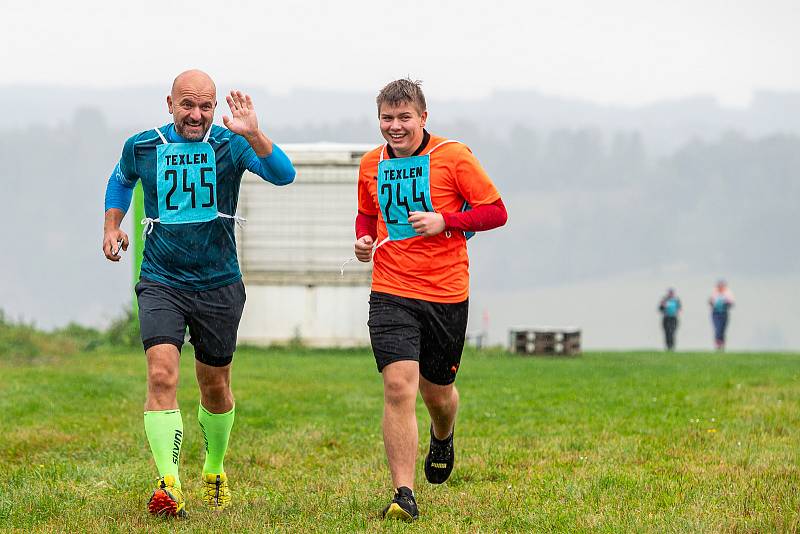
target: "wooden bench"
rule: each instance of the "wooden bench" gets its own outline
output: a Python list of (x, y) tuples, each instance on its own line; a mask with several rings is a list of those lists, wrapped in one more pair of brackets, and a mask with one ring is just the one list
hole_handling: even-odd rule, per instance
[(581, 330), (576, 327), (545, 327), (515, 328), (509, 330), (509, 349), (512, 353), (523, 354), (550, 355), (576, 355), (581, 353)]

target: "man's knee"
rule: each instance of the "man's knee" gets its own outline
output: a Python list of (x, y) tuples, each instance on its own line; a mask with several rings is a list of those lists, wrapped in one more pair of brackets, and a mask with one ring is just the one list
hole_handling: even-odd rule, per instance
[(151, 390), (160, 393), (166, 393), (175, 391), (177, 389), (178, 379), (178, 369), (163, 365), (154, 365), (150, 367), (148, 374), (148, 383)]
[(448, 410), (457, 400), (457, 391), (454, 385), (451, 384), (447, 386), (440, 386), (421, 388), (421, 393), (426, 406), (431, 410)]
[(384, 373), (384, 397), (386, 402), (392, 404), (400, 404), (412, 401), (416, 398), (417, 384), (416, 377), (408, 373), (388, 372), (385, 368)]
[(180, 353), (176, 346), (169, 344), (160, 344), (151, 347), (146, 350), (148, 377), (148, 384), (151, 389), (162, 390), (173, 390), (177, 387), (179, 371), (179, 363)]
[(206, 399), (213, 402), (217, 402), (225, 400), (231, 395), (230, 384), (226, 381), (219, 380), (215, 381), (210, 381), (200, 384), (201, 395)]
[(414, 399), (416, 394), (414, 387), (406, 381), (396, 380), (386, 381), (384, 385), (384, 396), (387, 403), (394, 404), (402, 404)]
[(206, 409), (227, 411), (232, 403), (233, 399), (230, 387), (231, 369), (230, 364), (222, 367), (211, 366), (203, 363), (198, 360), (196, 363), (196, 375), (203, 405)]
[(230, 381), (230, 372), (229, 368), (203, 366), (201, 371), (199, 368), (197, 374), (196, 372), (198, 384), (201, 389), (216, 389), (229, 387)]

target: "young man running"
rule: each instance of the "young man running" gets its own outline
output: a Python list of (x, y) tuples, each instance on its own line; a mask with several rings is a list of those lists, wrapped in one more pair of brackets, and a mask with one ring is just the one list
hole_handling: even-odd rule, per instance
[(454, 464), (454, 429), (459, 396), (454, 383), (459, 366), (467, 327), (469, 278), (466, 235), (502, 226), (508, 218), (499, 193), (468, 147), (458, 142), (431, 135), (424, 129), (427, 117), (426, 103), (419, 82), (404, 79), (391, 82), (378, 93), (377, 102), (380, 130), (387, 143), (366, 154), (361, 160), (358, 184), (355, 254), (361, 262), (374, 261), (368, 326), (373, 350), (384, 385), (383, 437), (395, 493), (392, 501), (383, 511), (384, 518), (417, 519), (418, 510), (413, 491), (418, 435), (415, 407), (418, 389), (431, 417), (429, 452), (425, 460), (425, 476), (430, 483), (439, 484), (447, 480)]
[(178, 470), (184, 427), (176, 399), (180, 353), (187, 327), (195, 350), (195, 368), (200, 391), (198, 418), (204, 437), (206, 454), (202, 474), (205, 504), (218, 511), (230, 505), (231, 496), (223, 463), (234, 419), (234, 399), (230, 388), (231, 368), (238, 326), (246, 299), (237, 259), (234, 229), (241, 177), (246, 169), (277, 185), (291, 184), (296, 173), (287, 156), (260, 130), (251, 97), (235, 90), (226, 99), (233, 117), (222, 117), (226, 128), (212, 125), (216, 104), (216, 88), (209, 75), (194, 69), (178, 75), (166, 102), (175, 122), (137, 134), (126, 141), (121, 159), (110, 176), (106, 192), (103, 252), (110, 261), (120, 261), (120, 249), (128, 250), (128, 237), (120, 228), (137, 180), (143, 181), (146, 238), (140, 280), (136, 286), (141, 334), (147, 360), (147, 393), (144, 416), (145, 431), (161, 478), (147, 505), (153, 515), (185, 516), (185, 506)]

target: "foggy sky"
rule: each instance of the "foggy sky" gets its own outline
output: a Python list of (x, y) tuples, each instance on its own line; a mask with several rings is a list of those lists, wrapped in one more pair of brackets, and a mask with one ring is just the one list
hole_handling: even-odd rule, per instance
[(490, 2), (464, 1), (375, 3), (364, 0), (337, 3), (320, 0), (278, 3), (249, 0), (229, 4), (206, 1), (113, 3), (96, 1), (4, 3), (0, 26), (0, 85), (33, 84), (103, 87), (169, 85), (175, 74), (191, 66), (206, 69), (223, 89), (247, 84), (282, 93), (294, 88), (374, 91), (389, 80), (408, 75), (424, 80), (429, 99), (479, 98), (497, 89), (535, 89), (545, 93), (620, 105), (639, 105), (663, 99), (709, 94), (728, 105), (744, 105), (758, 89), (791, 90), (800, 88), (800, 69), (795, 68), (796, 50), (800, 49), (800, 34), (796, 30), (796, 2), (784, 0), (726, 2), (721, 0), (660, 2), (651, 0)]

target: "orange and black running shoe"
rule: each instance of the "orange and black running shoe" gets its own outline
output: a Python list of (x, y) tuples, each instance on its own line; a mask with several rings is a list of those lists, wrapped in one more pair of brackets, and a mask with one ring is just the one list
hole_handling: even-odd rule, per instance
[(175, 477), (171, 475), (167, 475), (159, 479), (157, 488), (154, 491), (148, 503), (148, 510), (150, 514), (158, 516), (173, 517), (186, 517), (185, 502), (181, 489), (176, 484)]

